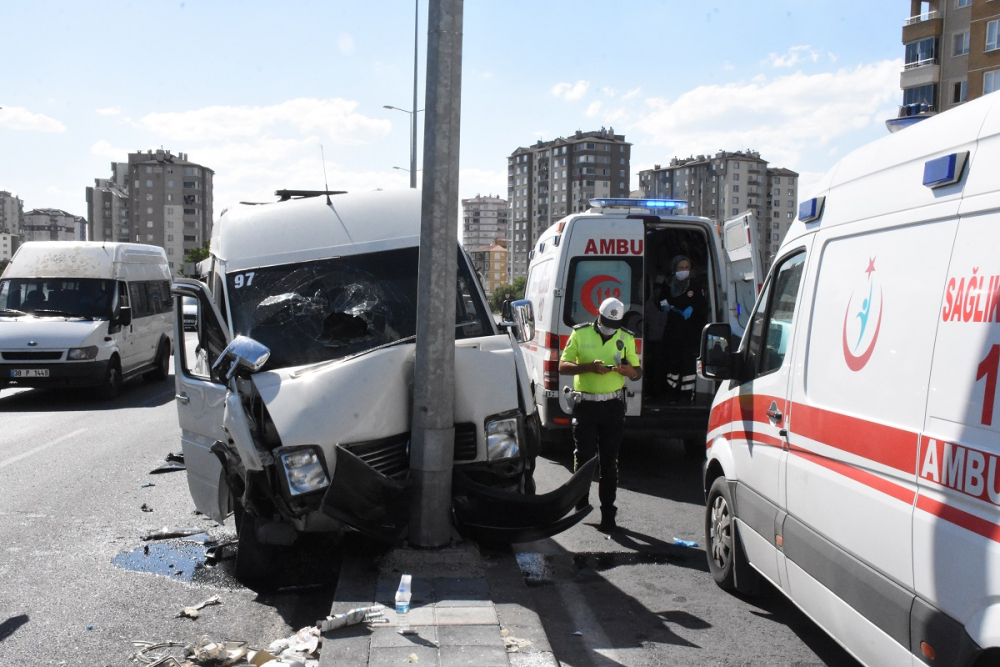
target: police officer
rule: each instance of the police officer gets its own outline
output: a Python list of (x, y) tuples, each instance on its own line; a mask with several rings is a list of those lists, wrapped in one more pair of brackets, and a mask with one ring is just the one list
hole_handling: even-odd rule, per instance
[(602, 516), (599, 528), (602, 532), (609, 532), (616, 527), (615, 518), (617, 510), (615, 503), (618, 479), (617, 460), (624, 427), (625, 407), (624, 387), (625, 379), (638, 380), (642, 375), (636, 351), (634, 334), (621, 327), (625, 307), (618, 299), (608, 298), (601, 304), (596, 322), (576, 326), (562, 354), (559, 369), (560, 374), (574, 376), (574, 388), (580, 399), (573, 408), (572, 431), (575, 444), (575, 469), (597, 454), (600, 462), (599, 496)]

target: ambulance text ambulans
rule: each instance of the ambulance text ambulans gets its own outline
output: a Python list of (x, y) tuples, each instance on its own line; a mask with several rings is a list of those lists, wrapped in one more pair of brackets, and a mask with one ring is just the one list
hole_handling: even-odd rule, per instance
[[(558, 374), (559, 357), (574, 326), (595, 321), (600, 302), (607, 297), (619, 298), (627, 307), (623, 326), (634, 333), (645, 376), (626, 385), (627, 427), (632, 431), (653, 429), (685, 440), (686, 445), (703, 455), (708, 411), (717, 383), (695, 377), (694, 365), (701, 327), (707, 322), (725, 319), (735, 331), (742, 331), (763, 277), (754, 247), (758, 227), (751, 211), (725, 222), (720, 233), (708, 218), (677, 214), (686, 203), (670, 200), (594, 199), (588, 211), (569, 215), (543, 232), (532, 251), (524, 298), (532, 303), (536, 336), (522, 346), (545, 439), (554, 440), (569, 431), (572, 377)], [(667, 289), (672, 258), (687, 257), (692, 267), (686, 291), (701, 304), (690, 318), (675, 317), (682, 327), (667, 326), (669, 304), (657, 295), (659, 289)], [(691, 391), (655, 391), (668, 388), (660, 376), (669, 370), (652, 364), (681, 349), (680, 328), (690, 329), (689, 355)]]
[(728, 323), (710, 324), (704, 332), (700, 360), (702, 376), (723, 381), (711, 410), (705, 473), (707, 550), (712, 574), (721, 587), (750, 592), (761, 577), (770, 581), (865, 665), (1000, 665), (1000, 409), (997, 405), (1000, 340), (1000, 95), (987, 95), (858, 149), (839, 162), (817, 187), (815, 197), (803, 202), (771, 269), (737, 349)]

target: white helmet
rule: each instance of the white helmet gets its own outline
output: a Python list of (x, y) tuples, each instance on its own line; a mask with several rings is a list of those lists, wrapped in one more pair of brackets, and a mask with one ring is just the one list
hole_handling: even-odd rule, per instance
[(599, 316), (598, 320), (600, 325), (608, 329), (617, 329), (621, 327), (625, 311), (625, 307), (619, 299), (613, 298), (607, 298), (601, 304), (599, 308)]

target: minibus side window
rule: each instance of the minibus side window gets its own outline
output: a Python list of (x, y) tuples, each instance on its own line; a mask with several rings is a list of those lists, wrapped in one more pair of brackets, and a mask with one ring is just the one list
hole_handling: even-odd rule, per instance
[(748, 349), (748, 367), (754, 370), (754, 377), (759, 377), (778, 370), (782, 365), (786, 355), (791, 334), (793, 318), (804, 264), (805, 253), (798, 253), (784, 261), (777, 269), (767, 287), (752, 320)]

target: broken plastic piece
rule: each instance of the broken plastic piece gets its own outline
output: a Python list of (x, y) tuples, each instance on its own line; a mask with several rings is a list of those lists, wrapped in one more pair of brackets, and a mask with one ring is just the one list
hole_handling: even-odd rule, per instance
[(325, 620), (316, 622), (316, 628), (319, 632), (324, 633), (343, 627), (363, 623), (380, 623), (386, 620), (384, 614), (385, 607), (379, 603), (371, 606), (355, 608), (345, 613), (332, 616), (327, 616)]
[(287, 638), (276, 640), (270, 644), (267, 650), (271, 653), (276, 654), (281, 654), (284, 659), (284, 652), (289, 650), (293, 652), (311, 654), (317, 650), (320, 640), (320, 629), (314, 626), (303, 627), (293, 635)]
[[(198, 528), (189, 527), (169, 528), (165, 526), (160, 529), (146, 534), (141, 537), (142, 540), (147, 541), (167, 539), (178, 537), (184, 537), (204, 532)], [(144, 509), (144, 511), (153, 511), (149, 510)]]
[(143, 503), (140, 509), (144, 512), (151, 512), (154, 510), (150, 507), (145, 503)]
[(195, 619), (199, 618), (199, 611), (205, 607), (211, 605), (220, 605), (222, 603), (218, 595), (216, 595), (193, 606), (185, 607), (174, 617), (179, 618), (185, 617)]
[(687, 547), (698, 547), (698, 543), (694, 541), (685, 540), (675, 537), (674, 540), (674, 544), (678, 546)]
[(573, 634), (575, 636), (583, 636), (583, 633), (580, 631), (574, 631)]
[(160, 474), (169, 472), (182, 471), (186, 470), (184, 463), (168, 462), (150, 471), (150, 474)]

